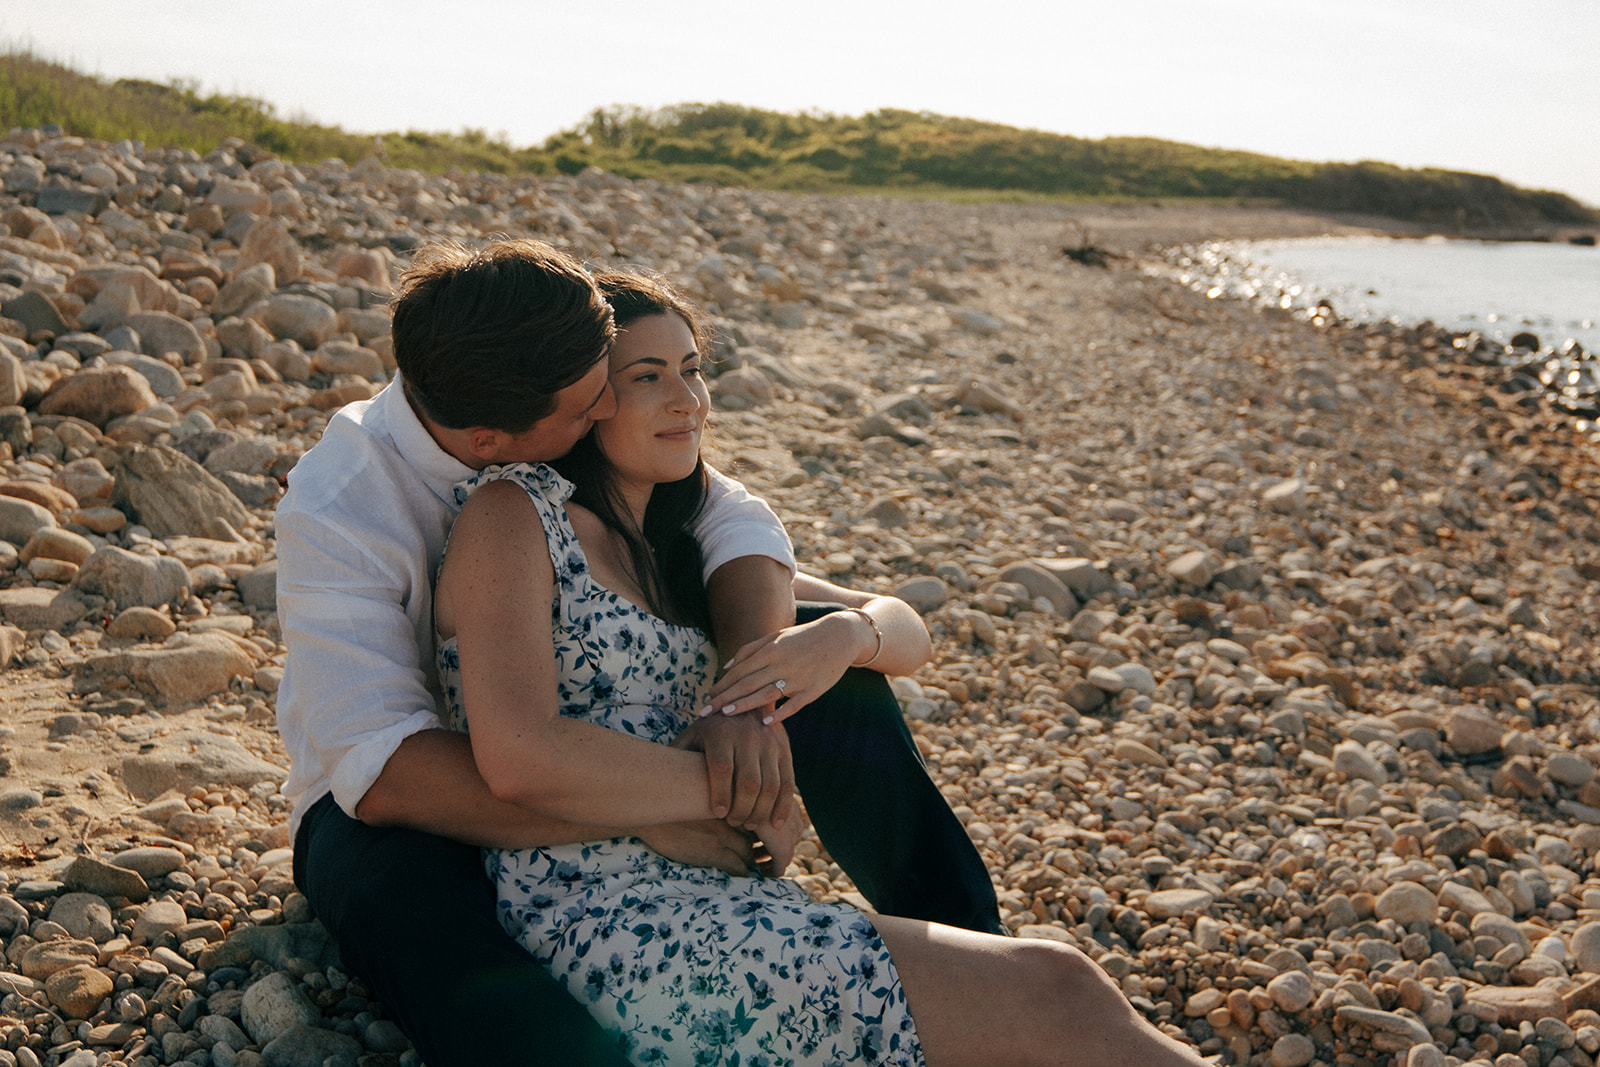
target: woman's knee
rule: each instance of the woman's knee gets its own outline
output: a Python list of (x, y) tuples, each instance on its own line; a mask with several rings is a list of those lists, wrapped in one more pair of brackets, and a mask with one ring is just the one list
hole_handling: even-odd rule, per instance
[(1079, 1015), (1089, 1008), (1097, 1013), (1132, 1014), (1132, 1009), (1118, 988), (1101, 967), (1079, 949), (1059, 942), (1040, 939), (1018, 939), (1013, 944), (1023, 975), (1023, 987), (1034, 991), (1042, 1006)]

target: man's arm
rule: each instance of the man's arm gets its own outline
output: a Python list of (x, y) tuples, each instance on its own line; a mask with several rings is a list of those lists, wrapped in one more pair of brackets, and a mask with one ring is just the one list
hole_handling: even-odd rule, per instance
[(585, 827), (494, 800), (473, 761), (468, 737), (440, 729), (433, 697), (425, 685), (416, 627), (407, 612), (408, 597), (427, 576), (421, 541), (384, 554), (385, 543), (376, 537), (353, 541), (342, 528), (312, 512), (288, 507), (278, 514), (279, 614), (289, 652), (289, 666), (278, 707), (280, 732), (292, 758), (291, 787), (313, 788), (320, 777), (347, 813), (375, 825), (401, 825), (479, 845), (502, 847), (539, 846), (633, 834), (672, 859), (744, 873), (753, 856), (745, 833), (714, 820), (639, 828)]
[(484, 847), (517, 848), (549, 846), (628, 835), (638, 837), (666, 857), (691, 865), (716, 867), (737, 875), (745, 874), (757, 861), (750, 836), (717, 819), (637, 828), (606, 828), (564, 821), (500, 801), (489, 790), (478, 771), (467, 735), (447, 730), (426, 730), (406, 737), (357, 806), (356, 817), (373, 826), (404, 826)]

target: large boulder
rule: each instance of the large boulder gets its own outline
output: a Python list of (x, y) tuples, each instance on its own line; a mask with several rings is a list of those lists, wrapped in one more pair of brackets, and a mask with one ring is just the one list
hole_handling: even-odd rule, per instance
[(131, 445), (119, 458), (112, 471), (117, 480), (112, 503), (161, 538), (176, 534), (237, 540), (237, 532), (249, 524), (250, 515), (235, 495), (195, 461), (169, 447)]
[(105, 544), (83, 560), (73, 584), (79, 589), (110, 598), (121, 608), (137, 606), (153, 607), (184, 598), (189, 590), (189, 571), (181, 561), (168, 556), (147, 556)]
[(144, 311), (129, 317), (127, 325), (137, 332), (141, 340), (143, 354), (154, 357), (163, 357), (169, 352), (176, 352), (185, 364), (197, 364), (206, 357), (206, 345), (194, 326), (171, 312), (159, 311)]
[(280, 293), (269, 300), (254, 314), (266, 330), (279, 340), (292, 339), (304, 348), (315, 351), (338, 330), (338, 314), (332, 306), (314, 297), (298, 293)]
[[(177, 633), (158, 647), (137, 647), (92, 657), (79, 666), (77, 684), (84, 692), (125, 679), (141, 692), (173, 704), (187, 704), (226, 690), (234, 677), (251, 677), (263, 658), (258, 647), (223, 631), (211, 631), (198, 634)], [(260, 776), (241, 782), (228, 779), (226, 784), (252, 785)], [(281, 780), (283, 772), (279, 769), (275, 780)]]
[(83, 369), (60, 379), (48, 391), (38, 405), (39, 414), (64, 415), (80, 418), (102, 429), (114, 418), (143, 410), (159, 402), (146, 378), (130, 367), (110, 365)]

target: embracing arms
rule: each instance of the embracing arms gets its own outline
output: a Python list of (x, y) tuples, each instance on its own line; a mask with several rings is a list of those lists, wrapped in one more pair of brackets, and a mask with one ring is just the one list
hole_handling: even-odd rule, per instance
[(802, 573), (792, 580), (796, 598), (843, 604), (848, 610), (832, 612), (813, 621), (761, 635), (741, 646), (715, 687), (701, 715), (734, 715), (780, 701), (764, 718), (776, 722), (796, 713), (831, 687), (852, 666), (866, 667), (890, 675), (908, 674), (927, 662), (932, 652), (930, 636), (917, 611), (897, 598), (860, 593)]

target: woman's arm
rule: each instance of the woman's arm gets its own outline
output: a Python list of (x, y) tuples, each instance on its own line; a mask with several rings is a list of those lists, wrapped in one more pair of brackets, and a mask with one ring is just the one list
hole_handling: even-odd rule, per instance
[(472, 757), (494, 799), (572, 822), (622, 828), (725, 817), (728, 811), (712, 806), (704, 757), (560, 715), (556, 699), (557, 671), (549, 611), (555, 594), (554, 571), (537, 511), (520, 486), (496, 481), (475, 491), (457, 520), (435, 594), (436, 619), (441, 635), (458, 639), (462, 704), (468, 709)]
[(782, 699), (767, 721), (778, 721), (795, 713), (830, 688), (850, 666), (866, 667), (893, 675), (910, 673), (932, 658), (931, 640), (918, 612), (897, 598), (860, 593), (802, 573), (793, 580), (796, 599), (837, 602), (852, 610), (834, 612), (806, 624), (789, 627), (746, 644), (729, 663), (701, 713), (733, 715)]

